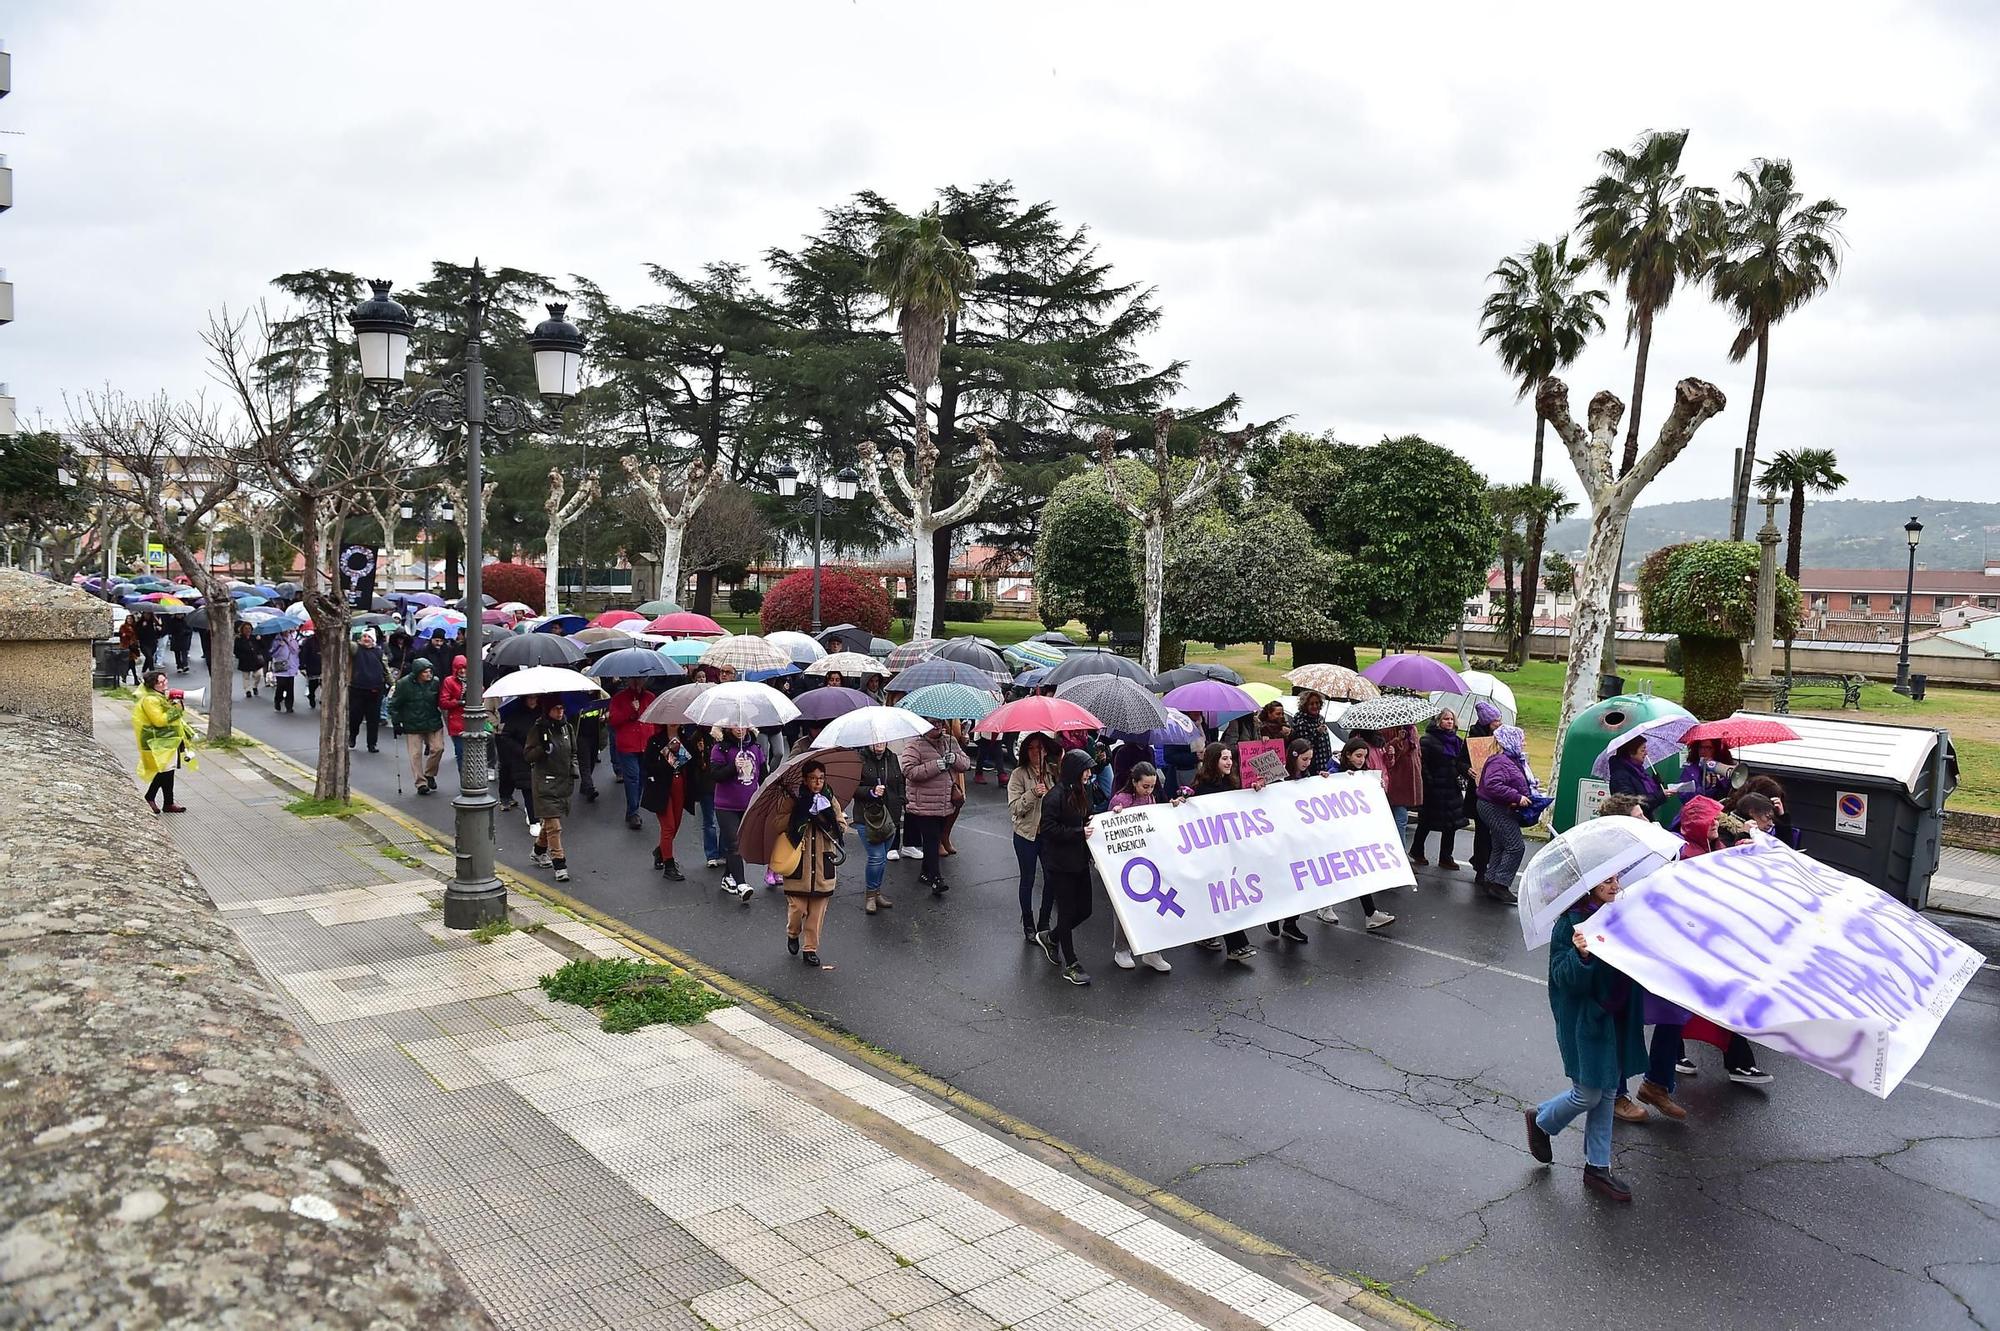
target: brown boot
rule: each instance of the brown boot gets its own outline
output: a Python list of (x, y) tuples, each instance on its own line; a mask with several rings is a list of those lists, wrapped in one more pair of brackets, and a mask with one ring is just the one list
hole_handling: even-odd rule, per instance
[(1669, 1118), (1676, 1121), (1685, 1120), (1689, 1112), (1674, 1100), (1670, 1092), (1648, 1079), (1643, 1079), (1637, 1094), (1638, 1100), (1656, 1109)]
[(1617, 1120), (1627, 1122), (1648, 1122), (1649, 1115), (1646, 1109), (1633, 1101), (1630, 1097), (1621, 1094), (1616, 1099), (1614, 1106), (1614, 1115)]
[(884, 894), (880, 892), (873, 893), (874, 903), (879, 909), (884, 910), (893, 909), (894, 903)]
[(864, 913), (873, 914), (877, 913), (879, 906), (879, 892), (867, 892), (865, 899)]

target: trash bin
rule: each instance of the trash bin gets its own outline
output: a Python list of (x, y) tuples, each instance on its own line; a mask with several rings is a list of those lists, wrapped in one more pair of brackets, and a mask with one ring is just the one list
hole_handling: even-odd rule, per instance
[(1801, 838), (1800, 850), (1816, 859), (1875, 884), (1917, 910), (1926, 906), (1930, 878), (1939, 864), (1945, 803), (1957, 783), (1957, 762), (1948, 730), (1815, 717), (1775, 717), (1798, 733), (1799, 740), (1737, 748), (1733, 754), (1742, 769), (1776, 778), (1785, 786), (1787, 811)]
[(120, 683), (126, 670), (128, 660), (126, 651), (116, 639), (97, 640), (93, 645), (93, 667), (92, 686), (99, 688), (114, 687)]
[(1916, 673), (1909, 677), (1910, 698), (1914, 701), (1923, 701), (1927, 691), (1928, 676), (1923, 673)]
[[(1562, 744), (1561, 766), (1549, 788), (1555, 796), (1551, 823), (1558, 833), (1595, 816), (1598, 803), (1609, 791), (1608, 780), (1592, 776), (1591, 769), (1596, 759), (1617, 735), (1651, 719), (1686, 714), (1676, 703), (1652, 695), (1643, 683), (1639, 693), (1618, 695), (1602, 700), (1576, 715)], [(1656, 765), (1654, 769), (1668, 785), (1678, 780), (1679, 760), (1675, 758)]]

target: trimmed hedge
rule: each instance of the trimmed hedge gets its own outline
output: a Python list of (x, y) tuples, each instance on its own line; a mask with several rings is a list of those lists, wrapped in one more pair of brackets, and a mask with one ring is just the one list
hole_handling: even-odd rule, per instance
[(730, 591), (727, 604), (732, 612), (741, 615), (753, 614), (760, 611), (764, 601), (764, 593), (757, 587), (741, 587)]

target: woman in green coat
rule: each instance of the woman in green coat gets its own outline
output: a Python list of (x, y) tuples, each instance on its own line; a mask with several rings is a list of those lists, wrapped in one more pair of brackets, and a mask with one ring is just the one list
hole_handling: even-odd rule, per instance
[(1595, 887), (1555, 923), (1550, 941), (1549, 994), (1564, 1070), (1573, 1085), (1525, 1114), (1529, 1149), (1537, 1162), (1552, 1163), (1552, 1137), (1581, 1115), (1584, 1119), (1585, 1186), (1612, 1200), (1630, 1202), (1630, 1187), (1610, 1171), (1615, 1098), (1625, 1079), (1647, 1068), (1643, 1015), (1644, 992), (1631, 979), (1591, 955), (1586, 928), (1591, 915), (1617, 896), (1620, 884), (1615, 875)]
[(555, 881), (566, 882), (570, 877), (562, 835), (564, 821), (569, 815), (572, 797), (578, 778), (575, 739), (561, 695), (528, 700), (520, 705), (534, 707), (540, 713), (523, 747), (532, 774), (533, 806), (541, 827), (534, 848), (534, 862), (541, 866), (553, 868)]

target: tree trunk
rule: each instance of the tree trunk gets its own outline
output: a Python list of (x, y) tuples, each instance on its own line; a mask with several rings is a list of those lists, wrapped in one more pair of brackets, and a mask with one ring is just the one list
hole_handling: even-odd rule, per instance
[(1800, 576), (1802, 556), (1803, 525), (1805, 516), (1806, 493), (1803, 482), (1795, 482), (1792, 487), (1788, 512), (1788, 539), (1784, 572), (1796, 582)]
[(936, 557), (932, 533), (921, 530), (922, 521), (929, 516), (926, 510), (918, 518), (919, 533), (913, 537), (914, 575), (910, 599), (910, 633), (912, 641), (931, 637), (941, 598), (937, 597)]
[(1755, 470), (1756, 450), (1768, 368), (1768, 329), (1760, 330), (1756, 343), (1756, 358), (1752, 394), (1747, 420), (1745, 441), (1735, 491), (1736, 496), (1731, 525), (1731, 541), (1743, 541), (1745, 536), (1748, 496)]
[(545, 578), (543, 614), (553, 615), (558, 613), (560, 544), (562, 528), (551, 518), (545, 537)]
[(939, 527), (930, 532), (927, 542), (930, 547), (934, 570), (932, 626), (940, 630), (947, 622), (947, 604), (952, 598), (953, 528)]
[(1517, 621), (1518, 597), (1515, 565), (1510, 554), (1502, 554), (1503, 572), (1503, 613), (1500, 621), (1503, 631), (1511, 633)]
[(1148, 672), (1157, 674), (1160, 669), (1161, 606), (1163, 589), (1164, 535), (1164, 518), (1157, 510), (1152, 510), (1142, 525), (1143, 549), (1143, 586), (1142, 590), (1143, 620), (1141, 652), (1141, 663)]
[(253, 583), (262, 584), (264, 579), (263, 568), (263, 536), (261, 528), (253, 525), (250, 531), (253, 560)]
[(1653, 327), (1653, 310), (1641, 309), (1638, 327), (1634, 380), (1627, 420), (1627, 430), (1618, 476), (1622, 477), (1635, 465), (1639, 450), (1639, 434), (1643, 408), (1643, 401)]
[[(1540, 582), (1540, 571), (1547, 526), (1544, 515), (1537, 513), (1530, 517), (1527, 534), (1527, 550), (1521, 580), (1523, 602), (1514, 632), (1511, 654), (1517, 664), (1526, 664), (1531, 653), (1532, 632)], [(1546, 421), (1537, 408), (1531, 479), (1531, 485), (1538, 489), (1542, 485)]]
[[(321, 721), (314, 793), (314, 798), (320, 800), (344, 800), (349, 798), (351, 754), (347, 742), (349, 715), (348, 685), (350, 661), (345, 615), (332, 636), (322, 627), (319, 631), (322, 642)], [(315, 626), (326, 626), (328, 620), (321, 608), (314, 608)]]
[(207, 738), (212, 741), (233, 735), (234, 654), (233, 649), (233, 602), (227, 594), (208, 598), (203, 612), (209, 625), (211, 653), (205, 663), (209, 674), (209, 694)]
[(1565, 733), (1574, 717), (1596, 701), (1598, 667), (1606, 655), (1606, 643), (1610, 636), (1617, 573), (1631, 504), (1614, 500), (1595, 514), (1583, 564), (1576, 572), (1575, 601), (1571, 616), (1569, 660), (1565, 680), (1558, 737)]
[(660, 566), (661, 597), (679, 604), (681, 558), (686, 528), (686, 521), (669, 521), (663, 525)]

